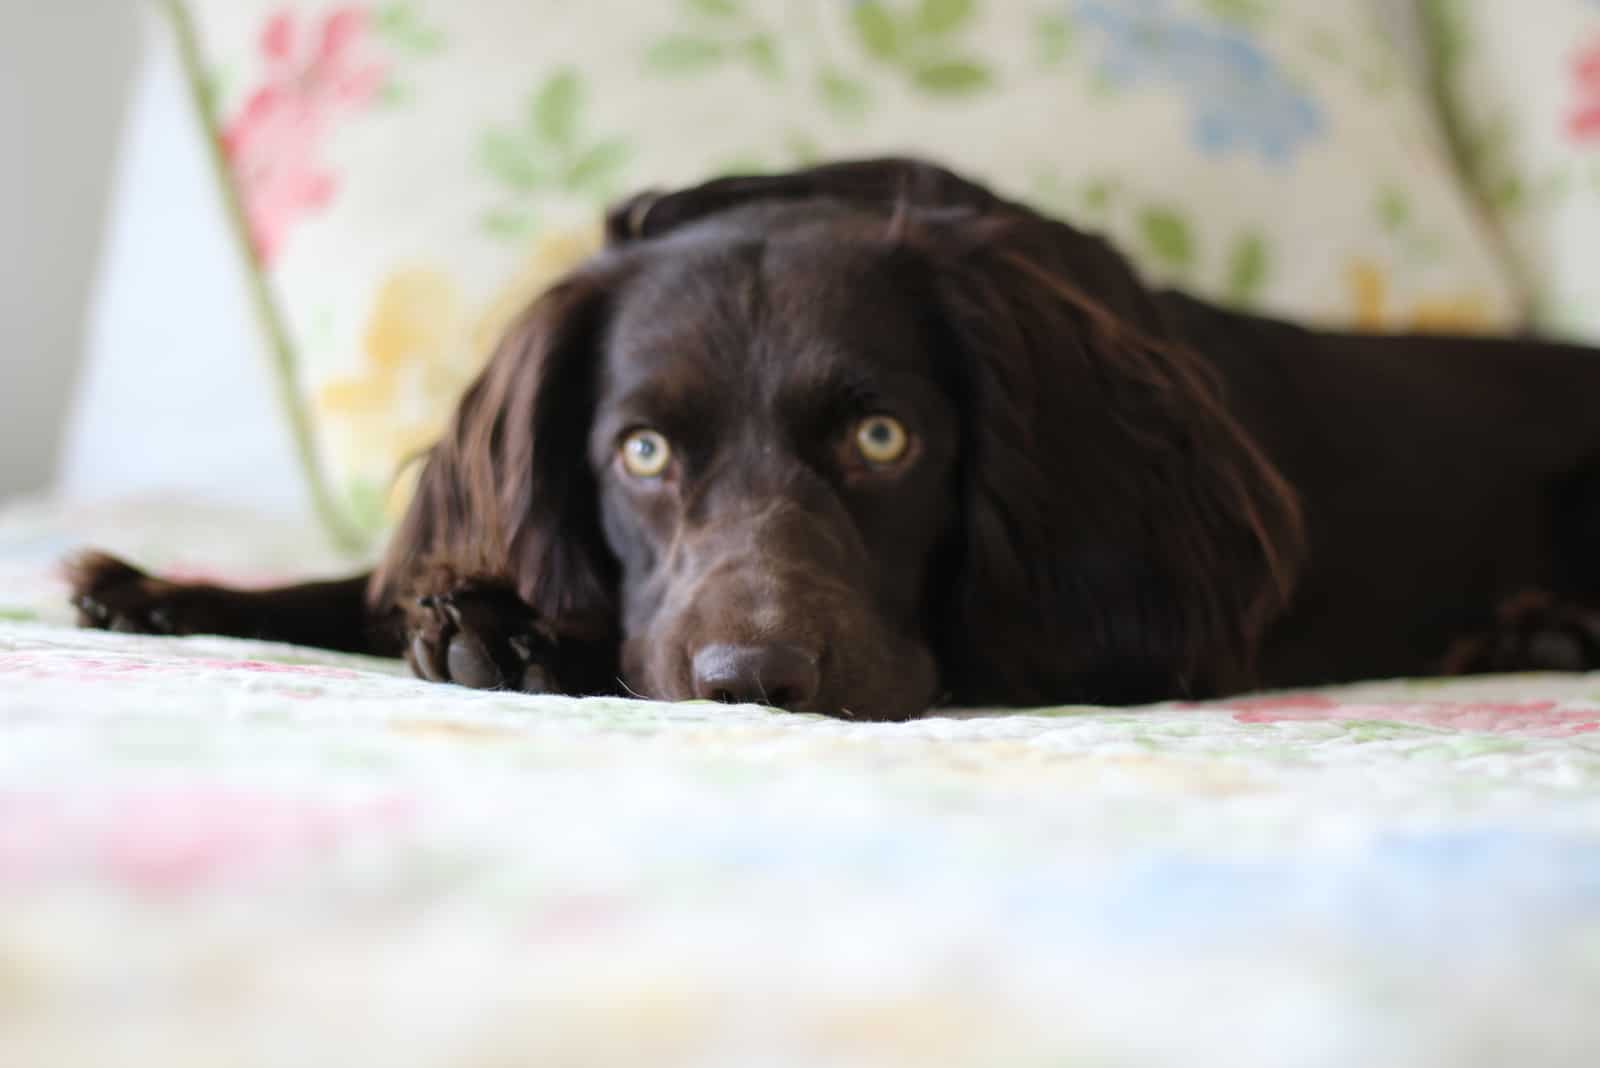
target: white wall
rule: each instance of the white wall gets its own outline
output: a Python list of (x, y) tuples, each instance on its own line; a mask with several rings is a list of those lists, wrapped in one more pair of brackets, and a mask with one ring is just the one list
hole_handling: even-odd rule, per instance
[(0, 497), (46, 485), (52, 477), (84, 331), (86, 305), (91, 290), (123, 104), (137, 52), (139, 14), (135, 0), (0, 0)]
[(140, 497), (174, 497), (233, 504), (296, 517), (306, 514), (305, 488), (248, 286), (248, 266), (230, 222), (170, 25), (152, 14), (146, 28), (113, 174), (114, 187), (83, 338), (83, 355), (57, 469), (56, 495), (69, 501), (98, 502)]

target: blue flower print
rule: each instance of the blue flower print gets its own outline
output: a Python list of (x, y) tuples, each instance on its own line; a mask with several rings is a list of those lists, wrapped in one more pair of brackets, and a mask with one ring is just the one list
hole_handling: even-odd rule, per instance
[(1103, 34), (1106, 40), (1098, 72), (1115, 87), (1126, 88), (1144, 84), (1166, 85), (1181, 92), (1191, 107), (1191, 136), (1201, 151), (1218, 156), (1235, 151), (1256, 151), (1268, 164), (1289, 164), (1298, 150), (1324, 132), (1325, 119), (1316, 101), (1304, 94), (1247, 34), (1220, 22), (1171, 14), (1166, 0), (1077, 0), (1074, 9), (1083, 28)]

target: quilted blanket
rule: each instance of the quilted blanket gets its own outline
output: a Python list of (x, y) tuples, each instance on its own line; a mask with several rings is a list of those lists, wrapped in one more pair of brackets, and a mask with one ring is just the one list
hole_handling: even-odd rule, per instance
[(1444, 683), (1400, 681), (1189, 706), (946, 714), (903, 725), (862, 725), (746, 707), (544, 698), (425, 685), (388, 662), (222, 639), (158, 639), (70, 630), (53, 561), (88, 541), (169, 570), (261, 582), (340, 566), (303, 531), (245, 516), (149, 501), (115, 510), (19, 505), (0, 515), (0, 1058), (5, 1066), (644, 1065), (1597, 1065), (1600, 1054), (1600, 677), (1528, 676)]

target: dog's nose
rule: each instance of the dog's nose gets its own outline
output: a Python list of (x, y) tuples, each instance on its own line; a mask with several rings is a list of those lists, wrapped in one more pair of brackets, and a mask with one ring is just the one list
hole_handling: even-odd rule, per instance
[(818, 658), (800, 647), (787, 644), (713, 644), (701, 648), (693, 656), (694, 693), (697, 697), (727, 703), (757, 703), (793, 710), (807, 706), (817, 695), (820, 685)]

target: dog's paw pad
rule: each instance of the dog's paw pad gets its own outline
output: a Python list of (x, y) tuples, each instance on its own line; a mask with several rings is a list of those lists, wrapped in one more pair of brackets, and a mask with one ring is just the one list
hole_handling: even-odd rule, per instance
[(77, 611), (79, 626), (127, 633), (170, 635), (180, 632), (172, 584), (154, 578), (122, 560), (104, 553), (90, 551), (72, 558), (65, 564), (65, 574), (71, 590), (70, 602)]
[(482, 640), (473, 631), (462, 631), (455, 634), (449, 641), (446, 653), (446, 665), (451, 680), (463, 686), (480, 689), (499, 689), (506, 688), (508, 680)]
[(412, 616), (409, 658), (416, 673), (430, 681), (451, 682), (476, 689), (515, 689), (527, 692), (558, 692), (557, 682), (547, 663), (553, 645), (536, 630), (531, 611), (510, 592), (486, 588), (466, 588), (418, 599)]
[(1458, 644), (1447, 664), (1449, 673), (1461, 674), (1532, 672), (1537, 671), (1578, 672), (1600, 670), (1600, 612), (1540, 593), (1525, 593), (1509, 600), (1499, 609), (1493, 630)]

